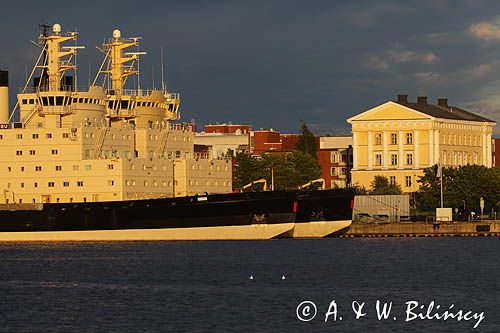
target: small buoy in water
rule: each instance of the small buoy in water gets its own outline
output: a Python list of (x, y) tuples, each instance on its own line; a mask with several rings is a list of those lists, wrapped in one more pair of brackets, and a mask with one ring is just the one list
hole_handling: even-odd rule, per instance
[(250, 275), (249, 279), (252, 280), (254, 279), (253, 275)]
[(286, 278), (286, 276), (284, 275), (282, 275), (281, 280), (285, 280)]

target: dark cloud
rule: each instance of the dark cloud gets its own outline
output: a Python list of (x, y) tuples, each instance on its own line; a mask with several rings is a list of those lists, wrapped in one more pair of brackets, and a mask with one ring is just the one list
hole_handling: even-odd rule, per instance
[(465, 106), (499, 120), (500, 101), (497, 97), (500, 45), (500, 3), (495, 1), (295, 1), (260, 1), (244, 2), (222, 1), (130, 1), (108, 2), (88, 0), (70, 3), (66, 1), (27, 1), (4, 4), (2, 21), (3, 47), (0, 53), (0, 66), (10, 70), (12, 87), (20, 86), (36, 57), (37, 48), (29, 41), (36, 38), (38, 22), (61, 23), (66, 31), (77, 29), (80, 33), (79, 42), (87, 47), (78, 54), (80, 84), (88, 83), (89, 62), (92, 76), (97, 71), (101, 55), (94, 49), (116, 28), (121, 29), (124, 36), (143, 36), (141, 48), (149, 53), (141, 61), (143, 87), (152, 86), (153, 70), (157, 87), (160, 76), (160, 45), (164, 46), (167, 80), (170, 89), (182, 93), (183, 120), (195, 119), (198, 124), (229, 121), (253, 124), (256, 128), (271, 127), (287, 132), (297, 132), (300, 120), (308, 121), (317, 132), (336, 134), (350, 130), (344, 119), (394, 97), (398, 93), (406, 93), (413, 97), (424, 94), (431, 98), (448, 97), (453, 105)]

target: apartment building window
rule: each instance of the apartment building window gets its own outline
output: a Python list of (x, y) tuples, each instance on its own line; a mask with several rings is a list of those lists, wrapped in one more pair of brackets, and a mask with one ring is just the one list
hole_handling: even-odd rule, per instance
[(396, 154), (391, 154), (391, 165), (393, 165), (393, 166), (398, 164), (398, 155)]
[(398, 142), (397, 137), (397, 133), (391, 133), (391, 145), (396, 145)]
[(63, 133), (62, 136), (62, 138), (69, 138), (69, 133)]
[(57, 155), (58, 154), (58, 150), (56, 149), (52, 149), (52, 155)]
[(391, 185), (395, 185), (396, 183), (396, 177), (394, 176), (390, 176), (389, 179), (389, 181)]
[(376, 133), (375, 136), (375, 144), (377, 145), (381, 145), (382, 143), (382, 134), (378, 133)]
[(21, 156), (22, 154), (22, 150), (17, 150), (16, 153), (17, 156)]
[(407, 133), (406, 136), (406, 144), (413, 144), (413, 133)]
[(331, 163), (337, 163), (338, 161), (338, 156), (337, 152), (331, 152)]
[(408, 153), (407, 155), (406, 153), (406, 164), (408, 165), (412, 165), (413, 163), (413, 155), (412, 153)]
[(16, 134), (16, 139), (22, 139), (23, 138), (22, 134)]
[(410, 176), (406, 176), (405, 179), (405, 183), (406, 187), (411, 187), (412, 185), (412, 177)]
[(39, 135), (35, 133), (33, 134), (32, 135), (33, 140), (34, 139), (38, 139), (39, 137)]
[(69, 187), (69, 182), (63, 182), (63, 187)]
[(54, 187), (55, 186), (54, 182), (48, 182), (48, 187)]
[(40, 166), (35, 166), (35, 171), (41, 171), (42, 169), (42, 167)]
[(382, 154), (375, 154), (375, 165), (380, 166), (382, 165)]
[(337, 168), (333, 167), (331, 169), (331, 175), (334, 176), (336, 175), (336, 169)]
[(52, 138), (52, 133), (46, 133), (46, 138), (48, 139)]
[(83, 181), (77, 181), (77, 185), (78, 187), (82, 187), (84, 185)]
[(29, 150), (29, 154), (31, 155), (35, 155), (36, 154), (35, 150)]
[(347, 168), (343, 167), (341, 169), (341, 175), (345, 176), (346, 174), (346, 169)]
[(62, 170), (62, 166), (58, 165), (60, 166), (55, 166), (55, 170), (57, 171), (61, 171)]
[(114, 165), (112, 164), (108, 164), (108, 170), (113, 170), (114, 169)]

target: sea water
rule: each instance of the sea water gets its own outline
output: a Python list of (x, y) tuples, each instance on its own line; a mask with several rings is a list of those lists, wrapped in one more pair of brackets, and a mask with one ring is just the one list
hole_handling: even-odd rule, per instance
[(84, 331), (239, 332), (448, 332), (500, 332), (499, 288), (500, 270), (499, 259), (500, 239), (487, 237), (470, 238), (408, 238), (182, 242), (27, 243), (0, 243), (0, 331)]

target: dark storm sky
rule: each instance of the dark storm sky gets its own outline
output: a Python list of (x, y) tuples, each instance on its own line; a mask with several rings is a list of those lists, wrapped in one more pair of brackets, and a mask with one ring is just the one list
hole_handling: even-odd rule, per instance
[(460, 106), (495, 120), (500, 120), (500, 1), (285, 1), (87, 1), (20, 1), (4, 4), (0, 21), (2, 44), (0, 55), (0, 67), (10, 70), (11, 88), (15, 89), (23, 84), (26, 68), (30, 71), (39, 50), (29, 41), (36, 39), (40, 22), (60, 23), (65, 31), (77, 29), (80, 34), (79, 43), (87, 47), (78, 54), (79, 84), (87, 84), (89, 63), (93, 77), (103, 56), (94, 48), (117, 27), (124, 37), (142, 36), (141, 49), (149, 53), (141, 59), (141, 86), (151, 87), (154, 66), (156, 87), (160, 77), (160, 44), (164, 46), (165, 72), (169, 90), (181, 92), (181, 110), (184, 121), (194, 120), (199, 124), (226, 122), (253, 124), (254, 128), (271, 127), (287, 132), (298, 132), (300, 119), (306, 121), (316, 134), (350, 133), (350, 128), (344, 119), (393, 98), (399, 93), (408, 93), (413, 100), (418, 95), (427, 95), (433, 102), (439, 97), (448, 97), (452, 105)]

